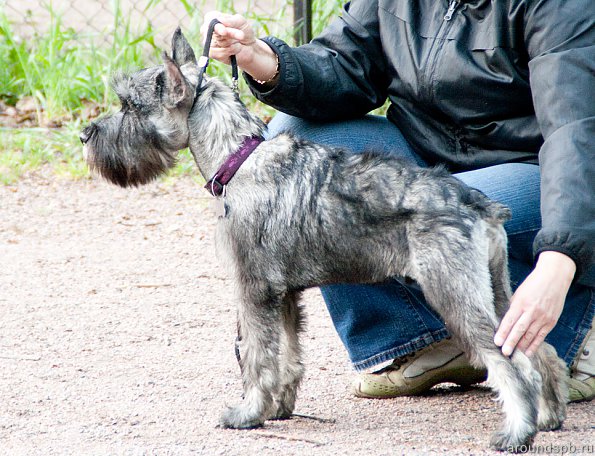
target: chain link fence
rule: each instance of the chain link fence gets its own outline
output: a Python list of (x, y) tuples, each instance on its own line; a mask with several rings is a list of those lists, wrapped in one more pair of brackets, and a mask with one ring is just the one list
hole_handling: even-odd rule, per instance
[(239, 0), (217, 1), (201, 0), (197, 1), (179, 0), (146, 0), (142, 1), (120, 0), (49, 0), (42, 2), (31, 0), (0, 0), (0, 12), (4, 12), (16, 33), (23, 39), (39, 34), (48, 33), (58, 20), (62, 27), (72, 30), (80, 40), (89, 40), (99, 47), (111, 43), (111, 31), (121, 26), (128, 28), (132, 36), (151, 35), (156, 47), (166, 47), (170, 36), (179, 24), (187, 34), (197, 36), (205, 12), (216, 9), (222, 11), (242, 14), (253, 21), (261, 34), (273, 34), (287, 38), (292, 37), (293, 3), (281, 0)]
[[(342, 0), (58, 0), (0, 0), (0, 126), (61, 125), (71, 119), (92, 117), (88, 112), (100, 111), (110, 106), (114, 100), (109, 83), (109, 77), (118, 71), (130, 71), (160, 61), (161, 50), (169, 50), (171, 37), (176, 27), (180, 26), (195, 49), (200, 49), (201, 43), (200, 29), (206, 12), (214, 10), (240, 14), (251, 20), (258, 36), (273, 35), (292, 43), (308, 41), (310, 31), (316, 34), (318, 30), (339, 12)], [(224, 79), (229, 77), (229, 68), (214, 61), (209, 73)]]

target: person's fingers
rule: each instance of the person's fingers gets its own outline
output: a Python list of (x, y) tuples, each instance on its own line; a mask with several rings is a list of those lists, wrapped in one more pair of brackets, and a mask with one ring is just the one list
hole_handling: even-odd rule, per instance
[(217, 18), (227, 27), (233, 29), (242, 30), (249, 26), (248, 22), (246, 18), (238, 14), (232, 15), (223, 15)]
[(505, 341), (502, 346), (502, 353), (506, 356), (511, 356), (518, 343), (533, 323), (533, 318), (531, 314), (527, 313), (523, 313), (518, 319), (510, 331)]
[(214, 30), (214, 37), (216, 37), (219, 39), (223, 39), (227, 37), (233, 37), (232, 31), (233, 29), (227, 26), (222, 23), (219, 23), (215, 25)]
[(210, 11), (204, 15), (203, 23), (200, 28), (201, 35), (204, 37), (206, 34), (208, 30), (208, 28), (212, 20), (220, 17), (225, 13), (222, 13), (218, 11)]
[(533, 356), (545, 339), (553, 327), (543, 326), (538, 332), (532, 343), (525, 352), (526, 355), (530, 357)]
[(217, 37), (214, 37), (211, 45), (216, 47), (220, 47), (222, 48), (231, 46), (237, 43), (239, 44), (239, 40), (232, 38), (227, 38), (219, 36), (215, 36)]
[(237, 55), (241, 51), (242, 45), (236, 42), (236, 43), (230, 46), (224, 47), (217, 47), (211, 46), (209, 53), (209, 57), (224, 63), (229, 63), (231, 55)]
[(539, 332), (544, 326), (543, 322), (538, 320), (534, 320), (521, 338), (517, 343), (516, 348), (526, 353), (527, 349), (532, 345)]
[(217, 19), (221, 22), (214, 26), (214, 36), (222, 38), (227, 38), (239, 40), (243, 40), (245, 37), (245, 33), (242, 29), (248, 26), (246, 19), (239, 15), (230, 15), (217, 12), (212, 12), (216, 14), (212, 14), (207, 13), (205, 20), (201, 28), (201, 32), (204, 36), (207, 33), (209, 25), (213, 19)]
[(511, 330), (521, 316), (523, 312), (515, 306), (511, 305), (511, 306), (503, 318), (499, 326), (494, 338), (494, 342), (497, 346), (502, 347), (506, 340)]
[(220, 11), (210, 11), (205, 15), (203, 23), (201, 26), (200, 31), (204, 41), (206, 37), (209, 27), (213, 19), (217, 19), (220, 21), (214, 28), (213, 38), (226, 39), (243, 40), (246, 36), (244, 31), (239, 28), (248, 26), (246, 19), (239, 15), (231, 15), (219, 12)]

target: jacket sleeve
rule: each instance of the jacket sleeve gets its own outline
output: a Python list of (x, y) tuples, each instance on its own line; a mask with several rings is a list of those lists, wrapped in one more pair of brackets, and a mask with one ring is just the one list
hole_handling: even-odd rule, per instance
[(361, 0), (346, 4), (341, 17), (332, 22), (322, 34), (310, 43), (294, 49), (277, 38), (269, 37), (263, 39), (279, 57), (279, 80), (273, 89), (267, 92), (261, 92), (258, 85), (248, 75), (244, 75), (254, 95), (263, 102), (285, 113), (312, 120), (336, 120), (361, 116), (382, 105), (385, 100), (388, 82), (379, 39), (377, 1)]
[(534, 242), (535, 259), (542, 251), (559, 251), (573, 259), (577, 266), (576, 280), (590, 286), (595, 286), (593, 270), (595, 235), (595, 3), (591, 0), (543, 1), (532, 2), (525, 15), (525, 37), (529, 58), (530, 81), (536, 115), (544, 140), (539, 153), (541, 176), (541, 205), (542, 227)]

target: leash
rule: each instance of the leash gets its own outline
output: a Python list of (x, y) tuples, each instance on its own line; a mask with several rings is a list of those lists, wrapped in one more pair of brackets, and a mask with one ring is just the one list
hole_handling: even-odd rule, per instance
[[(239, 151), (228, 159), (217, 173), (205, 186), (213, 196), (221, 196), (224, 192), (225, 186), (233, 176), (237, 170), (254, 149), (262, 142), (262, 138), (255, 138), (251, 137), (245, 139), (241, 146)], [(203, 79), (209, 63), (209, 53), (215, 26), (221, 22), (217, 19), (213, 19), (209, 24), (202, 55), (198, 61), (199, 72), (194, 101), (195, 103), (202, 90)], [(233, 54), (230, 58), (230, 62), (232, 70), (232, 89), (238, 95), (238, 78), (239, 74), (236, 57)], [(243, 371), (240, 350), (240, 343), (242, 339), (240, 332), (240, 324), (237, 320), (237, 335), (234, 344), (234, 351), (242, 375)]]
[[(238, 151), (230, 156), (212, 178), (206, 183), (205, 188), (214, 196), (220, 196), (224, 194), (225, 187), (243, 163), (260, 143), (264, 140), (259, 137), (248, 137), (242, 143)], [(204, 78), (209, 62), (209, 53), (215, 26), (221, 22), (217, 19), (213, 19), (209, 24), (202, 55), (198, 61), (198, 65), (199, 69), (197, 87), (195, 94), (194, 103), (200, 94)], [(232, 88), (237, 96), (238, 92), (238, 78), (239, 72), (235, 55), (231, 55), (230, 60), (232, 71)]]
[[(197, 86), (194, 99), (195, 103), (201, 91), (205, 72), (209, 64), (209, 54), (215, 26), (221, 22), (217, 19), (213, 19), (209, 24), (202, 55), (199, 59), (197, 64), (199, 69)], [(232, 87), (235, 93), (238, 94), (238, 78), (239, 74), (236, 57), (233, 54), (230, 58), (230, 60), (232, 71)]]

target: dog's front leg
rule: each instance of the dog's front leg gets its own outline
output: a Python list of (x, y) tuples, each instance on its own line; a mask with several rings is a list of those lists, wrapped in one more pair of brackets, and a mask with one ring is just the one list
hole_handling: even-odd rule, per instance
[(252, 290), (244, 290), (238, 314), (241, 340), (240, 349), (242, 354), (241, 365), (243, 382), (244, 398), (243, 402), (226, 410), (221, 416), (221, 425), (226, 428), (247, 429), (261, 426), (270, 415), (274, 403), (273, 399), (278, 393), (280, 384), (279, 361), (280, 332), (283, 326), (281, 318), (281, 303), (279, 298), (267, 296), (264, 300), (265, 293)]

